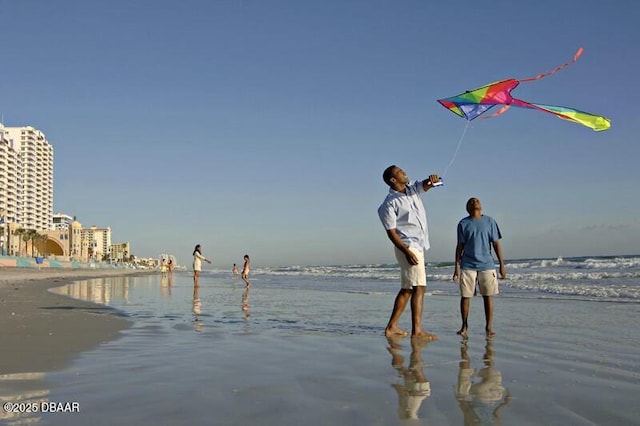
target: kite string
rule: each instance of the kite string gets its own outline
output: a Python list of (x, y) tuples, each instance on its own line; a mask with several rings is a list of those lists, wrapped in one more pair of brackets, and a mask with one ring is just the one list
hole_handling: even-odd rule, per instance
[(465, 135), (470, 124), (470, 120), (467, 120), (467, 122), (462, 134), (459, 140), (455, 151), (450, 162), (445, 169), (444, 173), (442, 175), (443, 179), (445, 177), (450, 167), (454, 162), (457, 156), (458, 152), (460, 148)]

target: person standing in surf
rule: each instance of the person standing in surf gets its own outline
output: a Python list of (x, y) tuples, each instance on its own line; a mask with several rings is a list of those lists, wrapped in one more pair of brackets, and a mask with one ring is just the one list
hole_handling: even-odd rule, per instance
[(250, 269), (250, 259), (248, 254), (244, 254), (244, 263), (242, 272), (241, 277), (245, 282), (248, 287), (250, 283), (250, 282), (248, 278)]
[(497, 224), (493, 218), (482, 214), (482, 207), (479, 199), (472, 197), (467, 201), (466, 208), (469, 215), (461, 220), (457, 226), (457, 244), (455, 254), (455, 269), (452, 281), (459, 283), (461, 296), (460, 307), (462, 325), (457, 334), (466, 337), (468, 328), (468, 318), (470, 307), (470, 299), (474, 294), (477, 282), (484, 302), (485, 317), (486, 321), (485, 330), (488, 337), (496, 334), (492, 331), (493, 309), (493, 296), (498, 294), (498, 282), (495, 265), (491, 250), (492, 246), (499, 263), (500, 279), (506, 278), (506, 272), (500, 240), (502, 236)]
[(201, 264), (203, 260), (210, 264), (211, 264), (211, 261), (204, 257), (201, 253), (201, 248), (200, 244), (197, 244), (194, 249), (193, 254), (193, 265), (194, 277), (193, 275), (194, 281), (194, 287), (199, 287), (199, 277), (201, 270)]
[(237, 278), (238, 274), (239, 276), (238, 268), (236, 263), (234, 263), (232, 267), (232, 272), (233, 278)]
[(378, 209), (378, 214), (387, 235), (394, 247), (395, 255), (401, 270), (401, 288), (395, 299), (391, 316), (385, 330), (385, 336), (405, 336), (409, 333), (399, 327), (398, 322), (407, 304), (411, 299), (411, 312), (412, 324), (411, 337), (432, 340), (438, 339), (436, 335), (424, 331), (422, 327), (422, 315), (426, 282), (425, 259), (424, 252), (430, 248), (429, 242), (426, 212), (420, 194), (433, 188), (433, 184), (439, 181), (438, 175), (432, 174), (427, 180), (411, 182), (405, 172), (395, 164), (385, 169), (383, 173), (383, 180), (390, 188), (385, 200)]

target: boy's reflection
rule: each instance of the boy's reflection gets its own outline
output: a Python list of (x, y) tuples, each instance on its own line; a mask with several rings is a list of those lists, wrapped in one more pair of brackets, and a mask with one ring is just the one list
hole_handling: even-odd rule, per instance
[(508, 391), (502, 384), (502, 376), (500, 371), (494, 369), (494, 358), (493, 340), (487, 337), (483, 359), (484, 367), (477, 371), (471, 367), (470, 359), (467, 353), (467, 341), (463, 342), (461, 349), (461, 360), (459, 366), (458, 383), (456, 391), (456, 398), (464, 416), (464, 425), (501, 425), (500, 410), (510, 402), (510, 395)]
[(403, 347), (399, 344), (402, 337), (387, 337), (389, 344), (388, 350), (392, 356), (392, 366), (397, 369), (400, 374), (403, 378), (403, 383), (392, 385), (398, 394), (399, 405), (398, 410), (398, 415), (400, 419), (417, 419), (419, 410), (424, 399), (431, 395), (430, 384), (424, 375), (421, 351), (426, 346), (428, 342), (422, 339), (411, 339), (411, 352), (409, 362), (407, 367), (404, 366), (404, 358), (400, 352)]
[(194, 286), (193, 297), (193, 308), (192, 310), (194, 314), (194, 329), (198, 332), (202, 330), (202, 322), (200, 317), (201, 311), (201, 301), (199, 297), (199, 286)]
[(250, 286), (246, 286), (244, 293), (243, 291), (242, 299), (242, 303), (241, 308), (245, 315), (244, 319), (249, 321), (250, 317), (250, 305), (249, 298)]

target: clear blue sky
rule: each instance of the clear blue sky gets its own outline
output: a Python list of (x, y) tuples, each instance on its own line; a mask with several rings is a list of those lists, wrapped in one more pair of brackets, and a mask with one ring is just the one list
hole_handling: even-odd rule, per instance
[(466, 122), (440, 106), (435, 100), (505, 78), (527, 78), (570, 60), (580, 46), (586, 50), (579, 62), (553, 76), (519, 86), (513, 94), (523, 100), (572, 107), (610, 117), (612, 129), (599, 133), (541, 112), (514, 108), (496, 119), (472, 121), (443, 187), (425, 195), (432, 244), (428, 261), (452, 261), (454, 253), (455, 228), (470, 195), (481, 198), (485, 213), (499, 220), (506, 258), (631, 254), (640, 253), (640, 140), (640, 120), (637, 115), (640, 26), (640, 3), (628, 0), (611, 4), (590, 0), (520, 2), (366, 1), (317, 0), (173, 1), (0, 0), (0, 109), (6, 126), (32, 125), (44, 131), (55, 150), (54, 211), (75, 215), (83, 225), (111, 226), (114, 242), (131, 241), (133, 252), (141, 257), (173, 252), (186, 265), (197, 242), (216, 267), (225, 268), (250, 253), (256, 266), (393, 262), (392, 250), (375, 211), (388, 191), (380, 172), (394, 162), (415, 179), (442, 172), (450, 161)]

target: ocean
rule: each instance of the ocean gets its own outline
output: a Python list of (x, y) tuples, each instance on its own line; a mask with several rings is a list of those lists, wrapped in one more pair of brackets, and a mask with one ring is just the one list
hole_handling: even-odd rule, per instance
[[(607, 256), (605, 257), (584, 257), (510, 260), (506, 262), (508, 278), (501, 282), (501, 290), (504, 295), (510, 297), (547, 297), (572, 298), (595, 301), (640, 302), (640, 256)], [(378, 265), (319, 266), (303, 267), (265, 268), (257, 271), (258, 274), (263, 274), (267, 285), (282, 285), (277, 277), (297, 277), (299, 281), (291, 281), (293, 286), (304, 286), (309, 281), (319, 281), (330, 286), (337, 284), (333, 289), (337, 291), (396, 292), (399, 273), (397, 265)], [(458, 295), (457, 286), (452, 284), (453, 263), (431, 263), (427, 265), (428, 289), (431, 294), (442, 295)], [(225, 274), (223, 270), (214, 273)]]
[[(451, 262), (427, 265), (428, 287), (424, 310), (425, 328), (442, 339), (416, 348), (408, 338), (395, 343), (382, 336), (399, 285), (397, 265), (294, 266), (252, 269), (249, 288), (227, 268), (202, 271), (198, 292), (194, 291), (191, 272), (174, 272), (173, 277), (158, 275), (102, 278), (82, 281), (56, 289), (57, 293), (110, 306), (134, 322), (132, 327), (123, 331), (121, 338), (80, 355), (69, 369), (50, 373), (36, 381), (26, 394), (48, 401), (78, 403), (80, 414), (38, 413), (15, 420), (54, 424), (98, 424), (333, 425), (378, 425), (401, 424), (412, 418), (418, 424), (638, 424), (637, 392), (640, 387), (640, 333), (636, 326), (640, 316), (640, 256), (593, 257), (510, 260), (495, 303), (494, 339), (484, 338), (482, 301), (472, 300), (468, 342), (454, 334), (459, 327), (458, 288), (451, 280), (453, 269)], [(460, 380), (475, 371), (489, 371), (495, 400), (460, 398)], [(421, 384), (420, 393), (415, 390), (416, 376), (430, 385)], [(409, 328), (409, 312), (404, 314), (401, 326)]]

